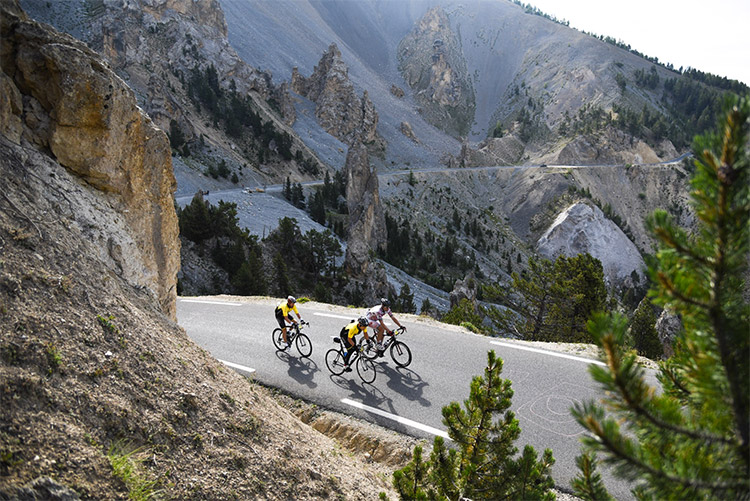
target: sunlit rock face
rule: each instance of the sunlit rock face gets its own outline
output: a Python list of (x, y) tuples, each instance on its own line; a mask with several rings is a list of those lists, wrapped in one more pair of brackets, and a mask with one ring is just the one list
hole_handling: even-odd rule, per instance
[(537, 252), (552, 260), (561, 255), (572, 257), (580, 254), (587, 253), (601, 261), (605, 277), (608, 287), (618, 289), (624, 286), (634, 287), (633, 272), (638, 276), (638, 281), (642, 283), (644, 276), (645, 263), (636, 247), (615, 223), (608, 219), (599, 208), (583, 203), (575, 203), (562, 212), (537, 242)]
[(114, 271), (133, 284), (151, 291), (158, 300), (164, 312), (174, 319), (176, 304), (176, 282), (180, 259), (177, 218), (173, 202), (176, 183), (172, 168), (170, 147), (166, 134), (155, 126), (137, 105), (133, 91), (109, 67), (98, 55), (81, 42), (6, 10), (2, 15), (1, 86), (7, 90), (9, 98), (0, 100), (0, 117), (8, 117), (8, 125), (0, 130), (10, 140), (25, 147), (35, 148), (49, 155), (107, 201), (125, 222), (125, 231), (108, 224), (97, 224), (95, 211), (87, 215), (85, 207), (76, 214), (91, 229), (90, 236)]

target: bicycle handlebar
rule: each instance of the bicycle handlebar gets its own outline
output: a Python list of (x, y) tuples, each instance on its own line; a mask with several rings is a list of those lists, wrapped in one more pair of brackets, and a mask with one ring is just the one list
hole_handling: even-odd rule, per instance
[(393, 335), (398, 335), (403, 333), (406, 331), (406, 327), (405, 326), (401, 326), (396, 329), (394, 329), (391, 331), (395, 334)]

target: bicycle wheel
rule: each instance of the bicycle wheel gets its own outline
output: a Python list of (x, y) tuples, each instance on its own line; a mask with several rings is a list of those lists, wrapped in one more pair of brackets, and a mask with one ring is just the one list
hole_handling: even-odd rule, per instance
[(400, 367), (407, 367), (411, 363), (412, 359), (412, 355), (409, 347), (403, 342), (399, 341), (395, 341), (391, 346), (390, 351), (390, 355), (396, 365)]
[(279, 351), (284, 350), (286, 344), (283, 339), (282, 329), (276, 328), (272, 334), (272, 338), (274, 345)]
[(362, 380), (366, 383), (371, 383), (375, 381), (376, 375), (376, 370), (374, 362), (368, 358), (360, 356), (357, 360), (356, 363), (357, 372)]
[(343, 355), (340, 350), (334, 349), (330, 349), (326, 354), (325, 358), (326, 364), (330, 372), (335, 375), (339, 375), (343, 373), (345, 368), (344, 359)]
[(307, 335), (300, 333), (295, 339), (297, 349), (302, 357), (306, 358), (310, 356), (312, 352), (313, 347), (311, 341)]

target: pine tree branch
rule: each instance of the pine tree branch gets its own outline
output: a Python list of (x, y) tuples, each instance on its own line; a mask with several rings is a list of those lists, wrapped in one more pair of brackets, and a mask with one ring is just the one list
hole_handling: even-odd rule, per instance
[(670, 475), (663, 471), (652, 467), (638, 458), (630, 455), (622, 449), (613, 441), (609, 440), (609, 437), (601, 427), (599, 422), (592, 416), (588, 415), (583, 417), (588, 429), (598, 437), (601, 442), (602, 447), (609, 451), (617, 460), (627, 463), (634, 467), (639, 469), (654, 477), (668, 482), (675, 483), (686, 486), (693, 489), (707, 489), (715, 491), (728, 491), (738, 489), (747, 489), (747, 481), (734, 483), (720, 482), (706, 482), (684, 477)]
[[(644, 418), (649, 422), (659, 428), (696, 440), (703, 440), (710, 443), (720, 443), (732, 446), (737, 446), (736, 441), (710, 434), (702, 433), (697, 430), (693, 430), (674, 425), (665, 421), (648, 410), (645, 406), (641, 405), (642, 400), (635, 395), (631, 394), (620, 370), (619, 358), (616, 360), (610, 360), (609, 368), (614, 371), (614, 382), (625, 402), (628, 406), (636, 415)], [(612, 349), (605, 349), (606, 357), (614, 357), (615, 355)], [(639, 383), (644, 384), (643, 378), (639, 375)]]
[(687, 304), (706, 310), (710, 308), (710, 305), (687, 296), (678, 290), (674, 284), (663, 272), (659, 272), (657, 276), (661, 285), (675, 298)]

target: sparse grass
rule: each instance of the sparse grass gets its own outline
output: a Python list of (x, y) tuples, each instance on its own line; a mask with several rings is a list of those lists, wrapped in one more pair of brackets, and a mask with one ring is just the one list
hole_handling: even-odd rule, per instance
[(47, 343), (46, 348), (46, 356), (49, 367), (48, 368), (48, 374), (50, 375), (56, 371), (61, 367), (62, 363), (62, 357), (58, 348), (52, 343)]
[(195, 433), (192, 440), (193, 444), (193, 446), (197, 449), (202, 449), (203, 447), (203, 438), (201, 434), (199, 433)]
[(24, 461), (20, 459), (14, 451), (10, 449), (0, 449), (0, 466), (3, 469), (8, 469), (18, 465)]
[(113, 470), (114, 476), (123, 481), (128, 489), (128, 499), (135, 501), (142, 501), (154, 499), (159, 499), (161, 495), (161, 491), (157, 488), (160, 480), (151, 478), (143, 469), (142, 464), (144, 460), (142, 457), (143, 449), (139, 448), (131, 449), (129, 443), (121, 441), (117, 441), (111, 445), (107, 457)]
[(112, 314), (105, 317), (101, 315), (97, 315), (97, 321), (104, 329), (108, 334), (119, 334), (120, 332), (119, 328), (113, 322), (115, 318)]
[(221, 392), (220, 394), (220, 398), (221, 398), (229, 404), (234, 405), (235, 403), (235, 399), (230, 395), (226, 392)]

